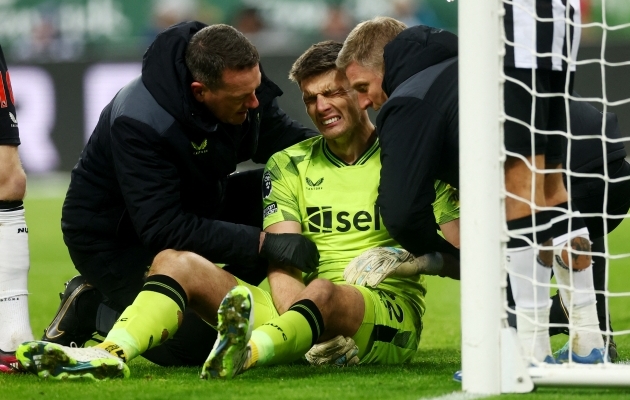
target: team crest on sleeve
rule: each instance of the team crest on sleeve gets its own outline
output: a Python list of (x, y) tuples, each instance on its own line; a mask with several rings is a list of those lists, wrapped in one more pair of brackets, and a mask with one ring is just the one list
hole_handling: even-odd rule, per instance
[(277, 204), (276, 202), (273, 202), (263, 209), (263, 218), (267, 218), (268, 216), (277, 212), (278, 211)]
[(265, 171), (263, 175), (262, 186), (263, 198), (268, 198), (272, 191), (272, 188), (271, 175), (269, 171)]

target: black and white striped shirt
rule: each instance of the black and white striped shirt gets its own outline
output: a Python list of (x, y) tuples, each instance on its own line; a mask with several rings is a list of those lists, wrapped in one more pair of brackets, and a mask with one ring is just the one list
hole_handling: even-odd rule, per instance
[(504, 22), (506, 41), (506, 53), (503, 66), (529, 69), (566, 70), (568, 65), (570, 70), (574, 72), (581, 32), (581, 25), (580, 0), (504, 0), (505, 13)]

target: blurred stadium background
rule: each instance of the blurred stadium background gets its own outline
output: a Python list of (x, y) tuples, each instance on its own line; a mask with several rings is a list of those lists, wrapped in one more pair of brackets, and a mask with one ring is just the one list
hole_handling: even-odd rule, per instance
[[(280, 104), (292, 117), (308, 125), (310, 121), (304, 112), (298, 89), (286, 79), (291, 64), (310, 44), (325, 39), (342, 40), (356, 23), (377, 15), (394, 16), (410, 25), (422, 23), (457, 32), (457, 1), (433, 0), (0, 0), (0, 40), (10, 67), (17, 106), (22, 142), (20, 149), (25, 169), (31, 175), (54, 171), (65, 172), (71, 170), (103, 107), (122, 86), (140, 72), (140, 62), (145, 49), (159, 31), (178, 21), (195, 19), (208, 23), (229, 23), (245, 33), (257, 46), (261, 54), (265, 71), (285, 92)], [(606, 97), (610, 102), (627, 98), (630, 91), (630, 66), (603, 67), (598, 63), (579, 66), (575, 88), (584, 97)], [(584, 28), (580, 59), (598, 59), (602, 53), (609, 62), (630, 60), (630, 28), (611, 30), (605, 35), (600, 27)], [(584, 22), (601, 22), (604, 17), (610, 27), (630, 21), (630, 1), (624, 0), (582, 0)], [(618, 113), (624, 135), (630, 135), (630, 105), (626, 104), (611, 108)], [(601, 12), (603, 3), (607, 12)]]

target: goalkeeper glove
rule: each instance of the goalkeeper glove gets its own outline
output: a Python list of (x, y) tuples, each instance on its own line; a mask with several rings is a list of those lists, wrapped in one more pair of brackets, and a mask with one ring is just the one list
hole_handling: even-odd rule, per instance
[(309, 273), (315, 271), (318, 266), (319, 257), (319, 253), (315, 244), (301, 234), (293, 233), (284, 233), (280, 234), (266, 233), (260, 251), (260, 255), (270, 261), (283, 265), (287, 265), (295, 267), (304, 272)]
[(419, 274), (436, 275), (442, 270), (443, 260), (441, 253), (432, 253), (417, 257), (403, 249), (388, 247), (377, 247), (366, 251), (354, 258), (344, 270), (344, 278), (347, 283), (362, 286), (377, 287), (384, 279), (392, 277), (402, 278), (414, 276)]
[(332, 365), (341, 367), (357, 365), (359, 362), (358, 354), (359, 350), (352, 338), (346, 337), (340, 335), (336, 337), (320, 344), (316, 344), (307, 352), (305, 356), (309, 363), (316, 366), (325, 365)]

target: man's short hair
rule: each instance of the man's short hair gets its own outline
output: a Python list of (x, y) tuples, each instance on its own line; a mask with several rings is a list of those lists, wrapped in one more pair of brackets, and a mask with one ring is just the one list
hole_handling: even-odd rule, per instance
[(222, 76), (224, 69), (241, 70), (250, 69), (256, 66), (260, 60), (258, 52), (254, 45), (240, 32), (231, 26), (223, 24), (217, 24), (205, 27), (196, 33), (189, 42), (186, 49), (185, 58), (186, 65), (190, 71), (194, 80), (202, 83), (212, 90), (219, 88), (223, 85)]
[(377, 17), (360, 23), (349, 33), (338, 56), (336, 64), (338, 68), (344, 71), (353, 61), (364, 67), (367, 67), (382, 72), (384, 68), (383, 54), (385, 45), (391, 41), (400, 33), (408, 27), (405, 24), (395, 19), (388, 17)]
[(336, 59), (343, 45), (342, 43), (330, 40), (317, 43), (313, 45), (302, 54), (293, 64), (289, 74), (289, 79), (300, 85), (302, 81), (311, 77), (316, 76), (334, 69), (336, 69)]

